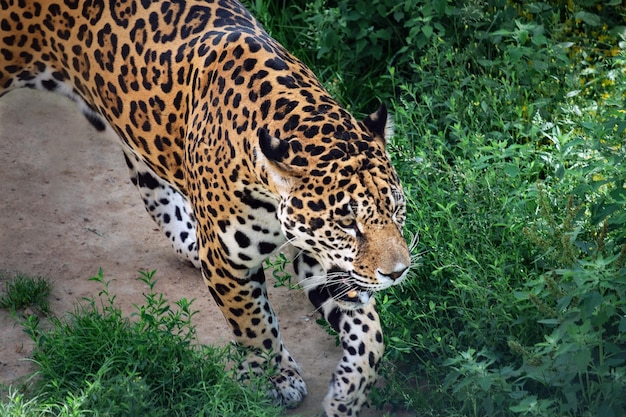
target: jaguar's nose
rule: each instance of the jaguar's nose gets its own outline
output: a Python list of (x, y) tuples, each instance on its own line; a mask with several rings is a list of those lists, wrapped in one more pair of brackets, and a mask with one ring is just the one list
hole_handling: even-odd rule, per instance
[(383, 277), (390, 279), (390, 280), (395, 281), (403, 277), (408, 269), (408, 266), (407, 266), (403, 264), (397, 264), (393, 271), (389, 272), (385, 272), (380, 269), (378, 269), (378, 273)]

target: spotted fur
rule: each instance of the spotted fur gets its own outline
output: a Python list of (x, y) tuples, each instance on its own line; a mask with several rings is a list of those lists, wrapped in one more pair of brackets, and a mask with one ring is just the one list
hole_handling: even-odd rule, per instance
[(128, 0), (0, 0), (0, 95), (20, 86), (57, 92), (73, 99), (97, 130), (108, 130), (119, 137), (133, 183), (138, 187), (147, 210), (180, 256), (197, 266), (239, 344), (250, 348), (250, 354), (241, 371), (256, 371), (269, 359), (279, 372), (273, 379), (275, 398), (288, 406), (296, 406), (307, 393), (300, 371), (283, 344), (276, 316), (267, 298), (262, 262), (288, 241), (300, 251), (294, 262), (301, 285), (313, 304), (339, 333), (344, 354), (331, 380), (323, 408), (327, 416), (357, 416), (375, 379), (383, 351), (382, 333), (371, 294), (400, 282), (406, 275), (411, 256), (402, 235), (405, 207), (402, 189), (384, 147), (391, 126), (385, 106), (359, 122), (332, 99), (309, 69), (278, 44), (236, 0), (184, 1)]

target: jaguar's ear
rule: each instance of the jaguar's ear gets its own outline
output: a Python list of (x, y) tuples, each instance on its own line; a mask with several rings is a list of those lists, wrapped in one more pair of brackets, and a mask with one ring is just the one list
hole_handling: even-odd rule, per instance
[(302, 144), (296, 139), (284, 140), (273, 136), (264, 128), (260, 128), (258, 132), (259, 142), (260, 149), (267, 160), (282, 171), (282, 173), (294, 177), (300, 177), (305, 175), (305, 170), (308, 165), (308, 160), (300, 155), (302, 152)]
[(383, 103), (377, 111), (364, 118), (363, 123), (375, 137), (381, 139), (385, 144), (393, 135), (393, 122), (392, 118), (388, 113), (386, 105)]

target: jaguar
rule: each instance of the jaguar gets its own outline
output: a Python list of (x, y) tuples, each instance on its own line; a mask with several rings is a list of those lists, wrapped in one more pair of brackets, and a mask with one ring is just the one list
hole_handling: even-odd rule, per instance
[(292, 263), (300, 285), (313, 305), (338, 334), (343, 354), (332, 376), (321, 412), (328, 416), (358, 416), (376, 379), (384, 349), (383, 336), (373, 294), (403, 281), (411, 265), (410, 248), (403, 236), (406, 208), (403, 190), (385, 147), (392, 133), (392, 120), (384, 105), (362, 120), (357, 120), (330, 96), (312, 72), (273, 38), (237, 0), (82, 0), (0, 0), (0, 96), (22, 86), (60, 93), (74, 100), (94, 127), (118, 137), (133, 183), (138, 189), (146, 209), (180, 257), (200, 269), (204, 281), (232, 331), (235, 341), (249, 352), (239, 368), (244, 376), (269, 366), (276, 370), (269, 385), (274, 399), (288, 407), (296, 407), (308, 393), (299, 368), (284, 346), (275, 312), (268, 301), (263, 262), (287, 244), (297, 249)]

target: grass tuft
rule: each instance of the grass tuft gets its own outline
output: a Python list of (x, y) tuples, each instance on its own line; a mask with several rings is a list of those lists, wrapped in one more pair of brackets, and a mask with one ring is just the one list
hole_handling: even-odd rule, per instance
[[(8, 309), (13, 312), (29, 307), (34, 307), (45, 313), (49, 312), (48, 296), (51, 290), (51, 285), (48, 280), (41, 278), (35, 278), (19, 273), (12, 278), (5, 282), (5, 289), (4, 294), (0, 295), (0, 308)], [(1, 274), (0, 278), (4, 279), (10, 276), (6, 274)]]

